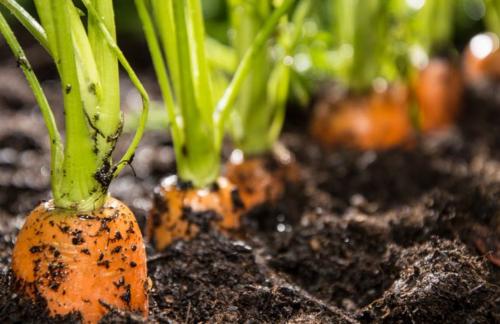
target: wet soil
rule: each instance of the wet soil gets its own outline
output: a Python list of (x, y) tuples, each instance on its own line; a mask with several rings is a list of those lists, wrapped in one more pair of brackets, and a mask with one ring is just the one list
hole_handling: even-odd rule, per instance
[[(457, 127), (429, 138), (420, 139), (414, 148), (396, 149), (384, 152), (323, 151), (303, 133), (305, 113), (296, 111), (290, 113), (283, 141), (294, 153), (304, 172), (304, 182), (298, 187), (292, 186), (284, 199), (274, 206), (260, 206), (245, 217), (243, 231), (228, 236), (208, 229), (189, 241), (178, 241), (164, 251), (158, 253), (148, 246), (148, 270), (151, 281), (149, 322), (288, 323), (458, 323), (499, 323), (500, 317), (500, 102), (491, 89), (479, 92), (469, 92), (464, 102), (465, 111)], [(10, 289), (12, 282), (9, 272), (10, 255), (16, 235), (26, 214), (40, 201), (49, 197), (48, 142), (39, 112), (14, 62), (7, 60), (0, 64), (0, 76), (11, 81), (12, 88), (0, 86), (0, 323), (40, 323), (49, 321), (44, 301), (28, 302)], [(142, 227), (151, 204), (153, 188), (163, 177), (175, 172), (172, 146), (166, 132), (151, 131), (147, 134), (138, 151), (132, 165), (112, 184), (111, 193), (132, 208)], [(102, 321), (106, 323), (139, 323), (144, 322), (136, 315), (113, 310)], [(57, 98), (57, 83), (44, 82), (50, 98)], [(79, 314), (71, 314), (55, 322), (72, 323), (79, 321)], [(122, 147), (130, 136), (125, 136)]]

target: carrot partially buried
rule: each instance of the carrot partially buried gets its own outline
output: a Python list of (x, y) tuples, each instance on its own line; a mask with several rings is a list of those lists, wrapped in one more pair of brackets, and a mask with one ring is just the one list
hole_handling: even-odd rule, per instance
[(464, 58), (464, 71), (466, 79), (470, 83), (475, 83), (479, 81), (490, 80), (500, 80), (500, 41), (498, 36), (492, 33), (483, 33), (475, 36), (471, 41), (465, 51)]
[(416, 77), (413, 82), (413, 89), (419, 113), (419, 128), (424, 132), (439, 130), (454, 124), (460, 111), (463, 91), (463, 84), (461, 72), (450, 60), (436, 58), (431, 60), (426, 66), (418, 71)]
[(262, 26), (241, 60), (232, 80), (218, 101), (214, 100), (215, 92), (205, 46), (205, 33), (200, 0), (174, 1), (154, 1), (136, 0), (136, 4), (143, 26), (157, 76), (169, 117), (177, 165), (177, 176), (167, 180), (157, 189), (155, 203), (148, 220), (148, 228), (149, 238), (157, 249), (164, 249), (175, 239), (184, 239), (194, 236), (202, 221), (195, 218), (210, 215), (216, 220), (207, 223), (226, 230), (239, 227), (242, 206), (237, 189), (228, 181), (220, 176), (220, 158), (227, 118), (244, 81), (282, 16), (293, 6), (295, 0), (285, 0), (273, 12)]
[(162, 181), (162, 185), (155, 189), (155, 195), (154, 204), (147, 220), (147, 236), (157, 249), (161, 250), (168, 246), (175, 239), (188, 239), (197, 234), (201, 226), (206, 226), (212, 224), (224, 230), (229, 230), (238, 228), (240, 224), (240, 218), (245, 206), (241, 199), (237, 188), (223, 177), (216, 180), (211, 187), (199, 189), (188, 183), (184, 183), (175, 176), (170, 176)]
[[(4, 16), (0, 12), (0, 30), (12, 50), (32, 89), (40, 108), (49, 133), (51, 148), (51, 180), (53, 200), (39, 205), (28, 217), (17, 238), (12, 257), (12, 269), (18, 294), (33, 300), (44, 299), (51, 317), (79, 312), (85, 323), (97, 323), (111, 308), (147, 314), (147, 273), (144, 243), (137, 223), (132, 213), (124, 204), (108, 196), (107, 190), (111, 181), (130, 160), (142, 135), (147, 114), (149, 100), (142, 86), (115, 43), (114, 17), (112, 0), (82, 1), (88, 12), (87, 32), (82, 22), (80, 12), (71, 1), (50, 0), (34, 1), (41, 23), (32, 18), (15, 0), (1, 2), (18, 18), (49, 53), (56, 63), (61, 80), (65, 117), (65, 140), (61, 138), (49, 103), (23, 51)], [(144, 109), (139, 128), (122, 160), (115, 164), (110, 158), (122, 129), (119, 95), (119, 61), (123, 65), (143, 99)]]
[(267, 154), (245, 157), (243, 152), (239, 150), (233, 151), (230, 159), (225, 165), (225, 176), (237, 187), (246, 211), (248, 211), (257, 206), (265, 204), (272, 204), (284, 196), (288, 185), (293, 185), (298, 183), (302, 177), (300, 173), (300, 168), (293, 158), (292, 154), (282, 147), (280, 147), (281, 154), (270, 152)]
[(484, 0), (485, 8), (484, 21), (487, 32), (474, 36), (470, 42), (465, 52), (465, 73), (467, 80), (471, 83), (476, 83), (482, 81), (500, 80), (500, 2), (496, 0)]
[[(285, 118), (286, 107), (292, 75), (292, 66), (290, 62), (303, 35), (303, 26), (315, 1), (305, 0), (300, 2), (292, 13), (288, 15), (291, 19), (283, 19), (280, 25), (280, 33), (276, 33), (273, 44), (258, 54), (258, 63), (250, 72), (248, 80), (244, 83), (237, 100), (231, 118), (231, 136), (236, 148), (225, 166), (225, 174), (230, 181), (236, 185), (247, 210), (263, 204), (274, 203), (284, 195), (287, 185), (298, 182), (300, 177), (299, 168), (292, 155), (285, 147), (278, 142)], [(232, 1), (229, 8), (232, 31), (231, 43), (232, 48), (239, 58), (243, 58), (247, 49), (252, 45), (252, 40), (257, 34), (261, 25), (269, 18), (275, 5), (271, 2), (250, 2), (244, 5), (237, 1)]]
[(34, 298), (40, 295), (44, 297), (52, 316), (80, 311), (86, 322), (96, 322), (111, 308), (125, 309), (147, 316), (147, 295), (146, 290), (147, 278), (145, 249), (140, 230), (133, 214), (123, 203), (113, 198), (109, 197), (101, 208), (87, 213), (76, 213), (55, 208), (53, 201), (42, 203), (30, 214), (18, 236), (12, 257), (12, 269), (17, 280), (16, 284), (19, 290)]
[(312, 136), (323, 146), (328, 148), (337, 147), (347, 147), (361, 149), (386, 149), (407, 144), (412, 134), (412, 125), (410, 120), (408, 94), (407, 88), (401, 85), (394, 85), (383, 91), (379, 92), (374, 91), (365, 95), (347, 95), (333, 96), (329, 99), (318, 103), (314, 110), (310, 127)]

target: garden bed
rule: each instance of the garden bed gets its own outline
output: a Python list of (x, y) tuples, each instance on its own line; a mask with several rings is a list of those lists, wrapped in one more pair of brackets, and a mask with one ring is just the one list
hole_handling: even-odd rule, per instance
[[(291, 111), (283, 140), (294, 153), (303, 169), (305, 182), (298, 188), (293, 186), (277, 207), (262, 206), (246, 216), (242, 232), (225, 235), (209, 229), (190, 241), (178, 241), (161, 254), (148, 247), (150, 284), (150, 322), (289, 322), (293, 323), (370, 322), (460, 322), (491, 323), (500, 321), (500, 139), (500, 101), (492, 95), (495, 90), (467, 94), (462, 122), (455, 129), (436, 137), (417, 141), (414, 147), (375, 153), (343, 150), (324, 152), (304, 134), (304, 112)], [(47, 315), (41, 299), (35, 306), (10, 292), (9, 262), (14, 240), (26, 213), (49, 195), (49, 160), (48, 139), (39, 113), (19, 71), (12, 68), (14, 62), (6, 61), (0, 69), (0, 76), (10, 81), (0, 84), (0, 296), (0, 322), (47, 322)], [(148, 132), (141, 144), (133, 164), (111, 187), (111, 193), (132, 208), (142, 226), (151, 203), (153, 188), (165, 176), (175, 171), (173, 151), (167, 132)], [(104, 322), (141, 322), (139, 317), (115, 311), (105, 317)], [(78, 313), (59, 319), (72, 324), (78, 317)]]

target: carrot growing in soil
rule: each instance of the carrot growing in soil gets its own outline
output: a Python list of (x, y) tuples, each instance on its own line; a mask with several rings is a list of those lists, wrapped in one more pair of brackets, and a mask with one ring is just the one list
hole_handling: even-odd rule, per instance
[(412, 98), (417, 107), (416, 121), (418, 129), (424, 132), (439, 130), (453, 124), (459, 114), (463, 90), (463, 81), (459, 67), (448, 55), (439, 57), (440, 52), (449, 51), (452, 47), (453, 19), (455, 10), (457, 6), (457, 2), (453, 0), (443, 0), (441, 1), (427, 1), (420, 7), (409, 7), (410, 12), (406, 30), (406, 36), (409, 40), (409, 55), (415, 69), (410, 77), (411, 81)]
[[(149, 100), (141, 84), (116, 44), (113, 5), (112, 0), (83, 0), (88, 17), (86, 30), (81, 19), (82, 12), (71, 1), (49, 0), (34, 0), (40, 22), (34, 19), (14, 0), (0, 1), (28, 30), (48, 52), (54, 61), (61, 80), (65, 117), (65, 136), (63, 141), (49, 103), (27, 58), (4, 16), (0, 12), (0, 30), (14, 54), (32, 89), (46, 124), (51, 142), (51, 184), (53, 199), (42, 203), (31, 212), (19, 234), (13, 251), (12, 270), (19, 293), (34, 300), (40, 297), (46, 300), (49, 313), (52, 317), (79, 311), (85, 323), (95, 323), (112, 308), (138, 312), (146, 317), (148, 304), (146, 286), (147, 276), (145, 249), (140, 230), (133, 214), (123, 203), (109, 196), (106, 192), (111, 181), (131, 159), (143, 133), (148, 110)], [(114, 164), (111, 157), (122, 128), (119, 94), (119, 62), (123, 66), (142, 96), (143, 102), (142, 120), (128, 149), (120, 161)]]
[(148, 236), (157, 249), (164, 249), (174, 238), (187, 238), (195, 234), (199, 228), (195, 224), (202, 214), (217, 215), (219, 226), (226, 229), (238, 227), (240, 213), (243, 207), (237, 188), (225, 178), (219, 176), (220, 168), (220, 156), (226, 121), (244, 80), (257, 61), (259, 54), (282, 17), (293, 6), (294, 0), (286, 0), (271, 15), (255, 38), (242, 60), (233, 79), (219, 100), (215, 101), (214, 88), (205, 47), (205, 33), (200, 0), (175, 1), (169, 0), (136, 0), (136, 4), (150, 50), (154, 66), (168, 114), (177, 164), (177, 176), (168, 177), (156, 191), (155, 205), (148, 219), (147, 228)]
[(310, 127), (311, 135), (325, 147), (345, 146), (362, 149), (384, 149), (403, 144), (407, 141), (412, 132), (408, 103), (409, 92), (397, 63), (404, 60), (404, 53), (400, 52), (401, 42), (398, 33), (400, 29), (398, 17), (393, 17), (398, 11), (398, 1), (375, 0), (371, 1), (353, 0), (330, 0), (329, 4), (331, 33), (334, 56), (341, 60), (336, 66), (334, 73), (340, 84), (337, 91), (333, 91), (315, 106)]
[[(288, 96), (292, 74), (293, 55), (302, 35), (304, 23), (312, 5), (312, 1), (308, 0), (300, 2), (295, 10), (291, 22), (284, 16), (278, 28), (279, 32), (274, 40), (274, 44), (263, 49), (258, 55), (256, 64), (244, 83), (236, 101), (231, 117), (230, 130), (236, 148), (231, 155), (230, 161), (226, 164), (225, 173), (229, 180), (239, 188), (242, 200), (247, 209), (267, 202), (271, 202), (282, 196), (287, 182), (296, 181), (299, 177), (298, 167), (294, 163), (292, 154), (283, 146), (277, 143), (285, 117), (285, 107)], [(271, 15), (273, 6), (271, 2), (258, 0), (250, 1), (228, 0), (230, 16), (232, 48), (239, 59), (243, 58), (262, 25)]]
[(488, 32), (477, 35), (473, 38), (465, 52), (465, 75), (468, 81), (472, 83), (480, 82), (486, 80), (500, 80), (500, 3), (496, 0), (485, 0), (486, 9), (485, 14), (485, 22)]

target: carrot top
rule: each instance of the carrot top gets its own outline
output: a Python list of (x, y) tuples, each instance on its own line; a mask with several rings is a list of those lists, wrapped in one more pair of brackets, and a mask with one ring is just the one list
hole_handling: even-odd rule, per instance
[[(39, 105), (46, 124), (51, 142), (51, 183), (55, 206), (59, 208), (83, 211), (90, 211), (101, 207), (105, 200), (110, 182), (131, 159), (143, 133), (149, 105), (149, 99), (139, 80), (116, 44), (116, 34), (112, 0), (82, 0), (87, 12), (87, 28), (85, 28), (81, 18), (84, 14), (74, 5), (73, 1), (47, 0), (34, 0), (35, 6), (41, 21), (36, 20), (14, 0), (5, 0), (1, 2), (27, 29), (48, 52), (54, 61), (61, 80), (61, 88), (64, 100), (65, 124), (65, 134), (64, 141), (60, 134), (49, 103), (37, 78), (23, 50), (3, 15), (0, 12), (0, 30), (25, 74)], [(143, 108), (141, 122), (127, 151), (118, 163), (114, 164), (111, 156), (121, 132), (123, 122), (120, 108), (119, 63), (121, 64), (142, 96)]]
[(245, 79), (258, 61), (259, 55), (282, 16), (289, 11), (295, 0), (285, 0), (267, 19), (245, 52), (232, 80), (220, 98), (216, 101), (213, 81), (205, 46), (205, 31), (200, 0), (175, 1), (171, 0), (136, 0), (136, 4), (143, 26), (157, 76), (168, 113), (176, 157), (178, 174), (182, 180), (191, 182), (198, 187), (204, 187), (214, 182), (219, 175), (221, 146), (225, 131), (225, 124)]
[[(258, 54), (255, 65), (243, 84), (232, 112), (230, 126), (231, 134), (237, 148), (248, 154), (260, 154), (269, 150), (277, 139), (281, 131), (285, 116), (285, 107), (291, 85), (293, 74), (294, 53), (303, 34), (304, 23), (313, 3), (311, 0), (305, 0), (298, 4), (290, 19), (286, 16), (282, 18), (274, 37), (267, 47), (263, 48)], [(275, 6), (272, 2), (264, 0), (243, 1), (239, 0), (230, 0), (229, 6), (231, 29), (231, 45), (228, 50), (233, 51), (237, 59), (242, 59), (262, 26), (272, 13)], [(214, 55), (222, 55), (215, 51)], [(230, 73), (235, 73), (233, 69)]]

